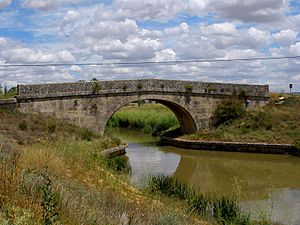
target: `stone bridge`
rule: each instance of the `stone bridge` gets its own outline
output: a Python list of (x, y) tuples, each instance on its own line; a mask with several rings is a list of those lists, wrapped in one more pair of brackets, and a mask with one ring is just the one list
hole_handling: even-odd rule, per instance
[(89, 128), (103, 133), (110, 117), (118, 110), (122, 107), (132, 102), (143, 100), (153, 100), (166, 106), (175, 114), (179, 121), (182, 132), (188, 134), (210, 126), (213, 111), (221, 100), (231, 98), (238, 98), (250, 107), (263, 106), (269, 99), (269, 91), (267, 85), (252, 85), (238, 84), (198, 82), (171, 80), (149, 79), (143, 80), (125, 80), (84, 82), (70, 83), (37, 84), (31, 85), (18, 85), (16, 98), (17, 106), (22, 113), (41, 113), (62, 119), (80, 126)]

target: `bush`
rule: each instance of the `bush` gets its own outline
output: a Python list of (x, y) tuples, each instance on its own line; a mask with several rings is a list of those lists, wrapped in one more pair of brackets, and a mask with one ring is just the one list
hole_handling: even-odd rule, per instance
[(191, 92), (193, 89), (193, 85), (191, 84), (187, 84), (183, 87), (185, 87), (185, 90)]
[(128, 159), (122, 156), (118, 156), (120, 157), (106, 157), (106, 166), (110, 169), (117, 172), (129, 172), (131, 169)]
[(243, 114), (244, 116), (246, 111), (245, 109), (241, 102), (234, 100), (229, 99), (222, 102), (218, 105), (214, 113), (214, 125), (217, 126), (221, 125), (222, 124), (230, 122), (243, 116)]
[(296, 149), (296, 154), (299, 155), (300, 155), (300, 140), (299, 140), (295, 142), (294, 143), (293, 145)]
[(101, 89), (101, 84), (99, 82), (95, 82), (93, 85), (93, 90), (91, 91), (95, 94), (97, 94)]
[(139, 83), (138, 82), (137, 87), (139, 90), (143, 89), (144, 85), (143, 87), (143, 83)]

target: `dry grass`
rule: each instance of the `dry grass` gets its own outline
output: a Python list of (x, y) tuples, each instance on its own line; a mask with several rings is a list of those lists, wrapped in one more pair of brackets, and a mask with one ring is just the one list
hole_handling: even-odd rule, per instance
[[(127, 174), (115, 172), (106, 167), (105, 159), (100, 153), (103, 149), (118, 145), (121, 141), (108, 137), (104, 137), (50, 118), (37, 115), (26, 115), (0, 111), (0, 224), (46, 224), (45, 215), (53, 219), (53, 224), (147, 224), (202, 224), (196, 216), (187, 217), (184, 210), (176, 208), (174, 204), (166, 205), (146, 193), (131, 186), (128, 182)], [(47, 211), (44, 206), (49, 206)], [(53, 217), (58, 212), (58, 217)]]

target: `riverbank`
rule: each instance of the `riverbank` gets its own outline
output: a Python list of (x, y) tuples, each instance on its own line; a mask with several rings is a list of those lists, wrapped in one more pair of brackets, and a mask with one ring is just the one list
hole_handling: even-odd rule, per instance
[(118, 157), (111, 160), (103, 156), (104, 149), (115, 149), (122, 144), (119, 139), (98, 135), (88, 130), (77, 127), (52, 118), (38, 115), (27, 115), (14, 112), (0, 110), (0, 224), (106, 224), (160, 224), (165, 221), (169, 224), (204, 224), (199, 216), (194, 214), (187, 216), (185, 211), (176, 199), (164, 198), (150, 194), (143, 190), (135, 188), (129, 184), (127, 171), (131, 169)]
[(230, 142), (257, 143), (288, 144), (292, 145), (300, 139), (300, 96), (294, 96), (273, 94), (270, 101), (266, 106), (247, 111), (237, 119), (216, 126), (209, 130), (200, 131), (194, 134), (180, 136), (180, 139), (194, 141), (207, 141)]
[(174, 146), (187, 149), (200, 150), (222, 151), (235, 152), (259, 153), (270, 154), (284, 154), (299, 155), (299, 151), (294, 145), (290, 144), (280, 144), (258, 143), (236, 142), (209, 141), (204, 141), (186, 140), (179, 138), (174, 138), (165, 136), (161, 136), (160, 141), (162, 144)]

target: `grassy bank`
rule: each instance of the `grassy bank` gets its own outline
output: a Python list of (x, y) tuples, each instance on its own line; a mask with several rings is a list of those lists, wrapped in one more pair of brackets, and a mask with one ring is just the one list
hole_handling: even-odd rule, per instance
[(102, 150), (121, 144), (119, 140), (97, 135), (91, 131), (73, 126), (54, 119), (37, 115), (27, 115), (5, 111), (0, 111), (0, 224), (18, 224), (22, 225), (41, 224), (129, 224), (204, 224), (198, 215), (191, 214), (187, 216), (187, 212), (179, 206), (176, 200), (169, 199), (159, 200), (152, 195), (132, 187), (128, 184), (127, 173), (128, 167), (123, 159), (108, 159), (101, 154)]
[(229, 141), (252, 142), (281, 143), (286, 143), (291, 144), (300, 139), (300, 96), (286, 96), (285, 100), (281, 102), (279, 100), (279, 95), (273, 95), (269, 104), (261, 108), (252, 109), (247, 111), (237, 118), (233, 120), (223, 123), (209, 130), (203, 131), (190, 135), (186, 135), (182, 137), (183, 139), (194, 140), (206, 140)]
[[(189, 211), (194, 212), (198, 214), (203, 217), (212, 224), (232, 224), (247, 225), (262, 224), (262, 222), (256, 221), (251, 221), (249, 214), (241, 210), (238, 201), (232, 198), (226, 197), (218, 197), (205, 195), (199, 191), (196, 191), (190, 188), (185, 184), (180, 182), (177, 180), (167, 176), (160, 175), (156, 176), (152, 176), (149, 180), (148, 185), (149, 192), (150, 191), (157, 194), (162, 194), (171, 197), (179, 199), (185, 202), (185, 206)], [(268, 221), (268, 224), (272, 224), (272, 222)]]
[(146, 104), (140, 106), (136, 105), (126, 106), (122, 108), (113, 115), (110, 119), (108, 123), (109, 126), (116, 127), (132, 128), (133, 129), (141, 130), (146, 133), (154, 135), (158, 135), (164, 131), (169, 130), (167, 129), (179, 127), (178, 121), (176, 117), (169, 109), (162, 105), (158, 104)]

